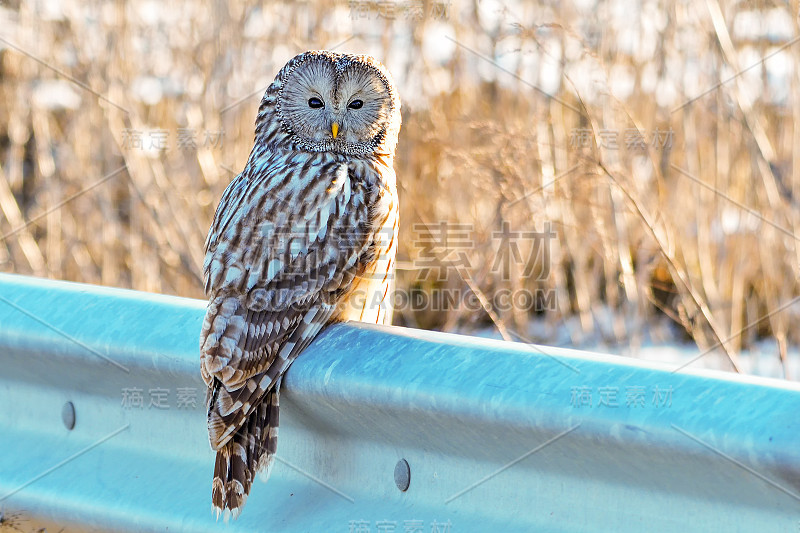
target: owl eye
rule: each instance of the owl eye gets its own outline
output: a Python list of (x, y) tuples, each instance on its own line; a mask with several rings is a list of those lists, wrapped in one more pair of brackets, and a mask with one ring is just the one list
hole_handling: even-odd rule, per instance
[(349, 108), (354, 109), (359, 109), (363, 106), (363, 102), (364, 101), (356, 99), (358, 100), (353, 100), (348, 106)]
[(318, 98), (314, 97), (313, 97), (308, 100), (308, 104), (310, 108), (316, 109), (324, 107), (324, 104), (322, 100)]

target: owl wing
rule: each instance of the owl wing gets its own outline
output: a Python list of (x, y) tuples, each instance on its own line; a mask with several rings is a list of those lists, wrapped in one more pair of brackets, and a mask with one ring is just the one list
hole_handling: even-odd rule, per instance
[(210, 300), (201, 335), (201, 374), (209, 387), (208, 418), (210, 442), (216, 450), (225, 444), (293, 360), (330, 320), (336, 308), (337, 301), (371, 260), (374, 237), (371, 233), (370, 192), (345, 162), (315, 162), (311, 159), (302, 164), (292, 160), (267, 161), (251, 176), (245, 171), (226, 188), (207, 239), (204, 275)]

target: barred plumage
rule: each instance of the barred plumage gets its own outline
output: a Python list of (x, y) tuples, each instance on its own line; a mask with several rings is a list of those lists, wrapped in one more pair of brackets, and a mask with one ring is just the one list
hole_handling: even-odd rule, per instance
[(278, 400), (281, 377), (301, 351), (332, 321), (351, 320), (390, 323), (398, 207), (393, 160), (400, 127), (400, 101), (387, 70), (373, 58), (320, 51), (301, 54), (289, 61), (266, 91), (257, 116), (254, 146), (244, 169), (225, 190), (208, 235), (204, 267), (205, 289), (210, 301), (200, 337), (202, 377), (209, 388), (207, 397), (209, 440), (217, 455), (212, 490), (212, 503), (217, 512), (229, 510), (236, 515), (244, 505), (256, 471), (270, 468), (277, 448)]

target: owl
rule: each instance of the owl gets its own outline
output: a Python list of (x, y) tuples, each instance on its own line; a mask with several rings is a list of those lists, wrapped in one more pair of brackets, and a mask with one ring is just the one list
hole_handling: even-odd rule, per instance
[(282, 377), (294, 360), (329, 323), (350, 320), (390, 323), (398, 221), (398, 201), (393, 160), (401, 123), (399, 95), (386, 68), (373, 57), (311, 50), (288, 61), (265, 92), (257, 114), (254, 145), (244, 169), (225, 189), (207, 237), (204, 265), (205, 290), (209, 301), (200, 336), (201, 375), (207, 386), (207, 420), (210, 444), (216, 452), (211, 502), (218, 515), (230, 511), (235, 518), (242, 511), (256, 473), (264, 470), (267, 478), (277, 450), (280, 386)]

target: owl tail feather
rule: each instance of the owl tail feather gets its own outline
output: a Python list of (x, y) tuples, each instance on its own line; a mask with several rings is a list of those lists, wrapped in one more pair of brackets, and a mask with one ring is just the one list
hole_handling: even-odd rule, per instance
[(212, 507), (218, 519), (221, 513), (227, 519), (231, 516), (237, 518), (246, 502), (256, 473), (265, 470), (264, 481), (268, 478), (277, 449), (277, 441), (279, 417), (279, 390), (280, 378), (274, 387), (251, 413), (240, 429), (217, 453), (212, 488)]

